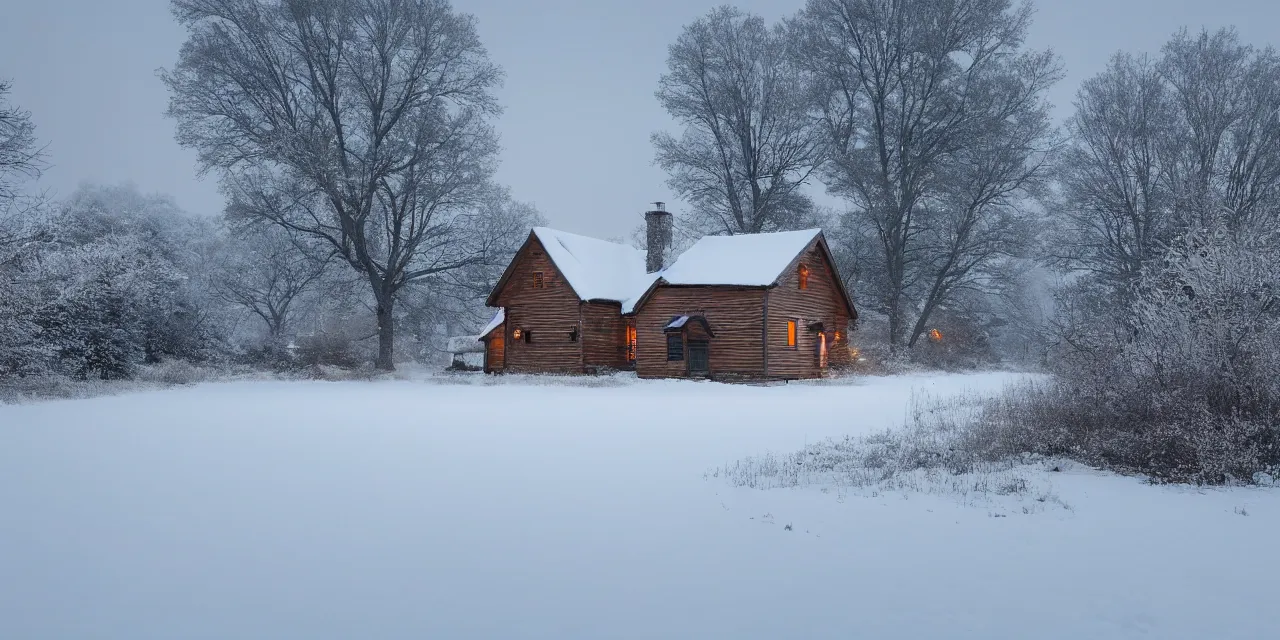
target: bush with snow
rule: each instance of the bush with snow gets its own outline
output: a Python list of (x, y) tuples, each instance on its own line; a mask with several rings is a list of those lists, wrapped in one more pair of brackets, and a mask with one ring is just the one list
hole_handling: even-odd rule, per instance
[(1024, 504), (1024, 513), (1050, 506), (1070, 508), (1058, 498), (1042, 472), (1047, 469), (1059, 468), (1068, 463), (1032, 454), (1011, 455), (984, 445), (987, 435), (981, 418), (993, 398), (969, 393), (940, 399), (913, 394), (905, 426), (865, 436), (830, 439), (808, 445), (800, 451), (782, 455), (768, 453), (735, 462), (709, 471), (710, 477), (723, 478), (733, 485), (764, 489), (812, 486), (877, 493), (885, 490), (955, 496), (970, 505), (1006, 498)]
[(1049, 364), (1055, 376), (1048, 384), (1021, 386), (987, 405), (980, 422), (986, 457), (1026, 452), (1072, 457), (1086, 463), (1123, 472), (1147, 474), (1158, 480), (1215, 484), (1247, 481), (1280, 465), (1280, 277), (1280, 233), (1243, 233), (1219, 229), (1186, 234), (1126, 292), (1108, 293), (1083, 281), (1065, 292)]

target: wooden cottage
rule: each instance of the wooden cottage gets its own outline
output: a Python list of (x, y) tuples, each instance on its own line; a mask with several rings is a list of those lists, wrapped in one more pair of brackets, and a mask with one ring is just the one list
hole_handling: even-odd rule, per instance
[(641, 294), (657, 276), (647, 273), (645, 252), (623, 245), (544, 228), (534, 228), (486, 301), (489, 306), (503, 309), (481, 336), (486, 345), (486, 372), (591, 373), (604, 369), (630, 369), (634, 364), (634, 330), (624, 317), (633, 309), (626, 303)]
[(479, 337), (485, 344), (485, 372), (590, 373), (605, 369), (634, 369), (641, 378), (700, 377), (719, 379), (795, 379), (819, 377), (850, 362), (848, 330), (858, 314), (838, 274), (821, 230), (703, 238), (667, 267), (665, 263), (671, 236), (670, 214), (660, 209), (647, 213), (650, 252), (544, 228), (534, 229), (490, 295), (488, 305), (501, 308)]
[(848, 330), (857, 313), (836, 271), (830, 252), (820, 229), (782, 233), (702, 238), (661, 274), (634, 306), (638, 337), (636, 371), (640, 377), (704, 377), (758, 379), (793, 379), (821, 377), (831, 368), (851, 364)]

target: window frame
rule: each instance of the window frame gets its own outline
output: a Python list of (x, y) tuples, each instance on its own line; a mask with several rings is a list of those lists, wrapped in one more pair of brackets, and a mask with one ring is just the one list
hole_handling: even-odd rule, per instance
[[(672, 332), (667, 334), (667, 355), (666, 360), (668, 363), (673, 362), (684, 362), (688, 353), (684, 343), (684, 336), (682, 332)], [(678, 349), (673, 349), (673, 346), (678, 346)]]
[(533, 271), (532, 276), (533, 280), (532, 284), (534, 289), (545, 289), (545, 271)]
[(798, 275), (798, 290), (809, 290), (809, 280), (811, 273), (810, 269), (805, 263), (801, 263), (798, 267), (797, 271)]
[(786, 346), (791, 349), (798, 349), (799, 338), (798, 325), (798, 319), (788, 319), (786, 322), (787, 333), (786, 338)]

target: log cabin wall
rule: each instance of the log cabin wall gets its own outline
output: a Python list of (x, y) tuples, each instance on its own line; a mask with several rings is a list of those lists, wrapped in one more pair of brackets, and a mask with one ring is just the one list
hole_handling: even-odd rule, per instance
[[(768, 329), (768, 373), (771, 378), (814, 378), (826, 373), (819, 367), (818, 346), (818, 334), (808, 328), (811, 323), (819, 322), (823, 323), (828, 347), (828, 369), (846, 366), (850, 363), (848, 328), (850, 317), (836, 281), (836, 274), (825, 253), (815, 241), (779, 279), (778, 284), (769, 294)], [(788, 321), (796, 322), (796, 346), (788, 346)], [(807, 288), (801, 291), (799, 269), (801, 264), (809, 269)]]
[(581, 304), (582, 314), (582, 333), (585, 367), (622, 369), (626, 367), (625, 324), (622, 316), (620, 303), (600, 302), (590, 302)]
[(658, 286), (635, 315), (637, 334), (637, 375), (642, 378), (687, 377), (687, 344), (684, 351), (686, 360), (667, 362), (667, 339), (664, 329), (674, 316), (700, 315), (706, 318), (714, 335), (709, 344), (709, 360), (712, 377), (737, 377), (758, 378), (764, 376), (762, 343), (764, 296), (764, 288), (717, 287), (707, 286), (686, 287)]
[[(497, 297), (496, 306), (505, 307), (505, 370), (511, 372), (542, 373), (581, 373), (584, 367), (580, 301), (577, 295), (547, 255), (540, 241), (534, 236), (523, 248), (510, 277)], [(542, 288), (536, 287), (535, 275), (542, 272)], [(518, 328), (523, 333), (519, 340), (513, 336)], [(577, 329), (577, 340), (571, 340), (571, 333)]]

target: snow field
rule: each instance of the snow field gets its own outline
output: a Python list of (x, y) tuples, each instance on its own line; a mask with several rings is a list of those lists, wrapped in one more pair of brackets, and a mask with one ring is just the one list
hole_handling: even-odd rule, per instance
[(417, 638), (1207, 638), (1267, 638), (1280, 622), (1274, 595), (1280, 496), (1274, 489), (1161, 487), (1083, 469), (1027, 470), (1070, 506), (1023, 514), (998, 498), (986, 504), (940, 493), (853, 491), (821, 486), (766, 490), (739, 488), (707, 475), (709, 469), (770, 452), (789, 453), (820, 439), (878, 431), (903, 421), (911, 394), (998, 390), (1012, 375), (869, 378), (850, 385), (804, 384), (767, 387), (606, 379), (584, 383), (525, 378), (458, 378), (460, 384), (243, 382), (84, 400), (0, 407), (0, 638), (412, 637)]

